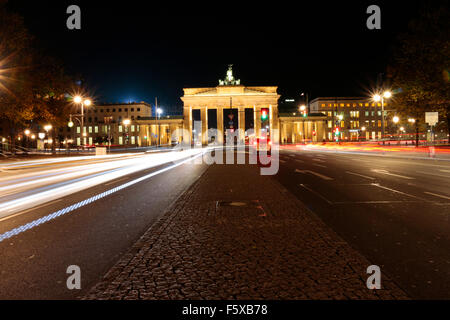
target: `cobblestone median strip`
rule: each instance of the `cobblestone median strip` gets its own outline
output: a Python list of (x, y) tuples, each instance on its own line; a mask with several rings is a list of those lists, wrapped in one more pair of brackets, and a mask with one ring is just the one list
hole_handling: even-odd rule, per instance
[(366, 269), (371, 263), (351, 247), (317, 217), (306, 209), (302, 203), (271, 177), (259, 175), (258, 167), (247, 165), (214, 165), (209, 167), (202, 177), (174, 203), (171, 207), (141, 238), (132, 248), (107, 274), (102, 281), (91, 289), (84, 299), (193, 299), (223, 300), (246, 299), (290, 300), (305, 299), (408, 299), (407, 295), (383, 274), (381, 290), (369, 290), (366, 286)]

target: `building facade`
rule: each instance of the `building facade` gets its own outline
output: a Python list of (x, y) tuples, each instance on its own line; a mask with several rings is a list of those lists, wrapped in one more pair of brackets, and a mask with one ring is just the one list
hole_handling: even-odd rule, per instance
[[(347, 141), (351, 141), (374, 140), (382, 138), (382, 107), (380, 102), (375, 102), (369, 98), (359, 97), (318, 97), (310, 102), (310, 108), (312, 113), (321, 113), (326, 115), (326, 139), (330, 141), (337, 139)], [(385, 109), (389, 106), (385, 101), (384, 105)]]
[(82, 133), (80, 117), (75, 115), (72, 119), (73, 125), (71, 134), (73, 142), (72, 143), (78, 146), (83, 145), (106, 144), (110, 143), (113, 145), (132, 145), (141, 146), (145, 141), (145, 134), (142, 133), (139, 120), (145, 118), (150, 118), (152, 115), (152, 109), (150, 104), (143, 102), (138, 103), (118, 104), (101, 104), (85, 107), (84, 114), (84, 129)]

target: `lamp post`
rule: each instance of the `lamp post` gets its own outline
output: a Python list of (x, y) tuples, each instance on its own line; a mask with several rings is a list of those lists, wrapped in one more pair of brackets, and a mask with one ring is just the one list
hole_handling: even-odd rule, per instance
[(157, 108), (157, 112), (158, 128), (158, 148), (161, 144), (161, 139), (160, 124), (160, 120), (159, 122), (160, 117), (163, 112), (164, 111), (160, 108)]
[[(303, 117), (307, 117), (306, 116), (305, 110), (306, 112), (306, 107), (305, 105), (301, 105), (299, 108), (299, 110)], [(305, 121), (302, 121), (303, 132), (302, 136), (303, 140), (303, 143), (305, 143)]]
[(397, 139), (399, 139), (399, 132), (398, 127), (397, 125), (400, 120), (398, 116), (394, 116), (392, 120), (395, 124), (396, 125), (397, 133)]
[(29, 146), (29, 137), (30, 133), (31, 133), (29, 129), (26, 129), (24, 132), (25, 136), (26, 136), (25, 146), (28, 150)]
[[(361, 131), (364, 135), (365, 134), (366, 128), (364, 125), (362, 128), (361, 126)], [(361, 139), (365, 139), (365, 135), (364, 137)]]
[[(49, 143), (49, 132), (52, 128), (52, 126), (53, 125), (49, 124), (44, 126), (44, 130), (46, 131), (47, 139), (47, 143)], [(45, 149), (46, 151), (46, 148)]]
[(419, 131), (418, 120), (414, 118), (410, 118), (409, 117), (408, 122), (410, 122), (410, 123), (415, 125), (415, 132), (416, 136), (415, 137), (415, 143), (417, 148), (419, 145)]
[[(373, 96), (373, 100), (376, 102), (380, 102), (381, 100), (382, 114), (382, 138), (384, 137), (385, 133), (385, 118), (384, 103), (385, 99), (388, 99), (392, 97), (392, 93), (390, 91), (386, 91), (382, 94), (376, 94)], [(384, 140), (383, 143), (384, 145)]]
[(82, 143), (84, 147), (84, 138), (85, 136), (87, 140), (87, 133), (84, 132), (84, 106), (90, 106), (92, 103), (90, 99), (85, 99), (80, 96), (75, 96), (73, 100), (76, 104), (80, 104), (81, 106), (81, 129)]
[(127, 138), (128, 131), (128, 126), (130, 123), (130, 119), (125, 119), (124, 118), (123, 123), (125, 127), (125, 131), (124, 129), (126, 141), (125, 142), (126, 146), (128, 143), (128, 136)]

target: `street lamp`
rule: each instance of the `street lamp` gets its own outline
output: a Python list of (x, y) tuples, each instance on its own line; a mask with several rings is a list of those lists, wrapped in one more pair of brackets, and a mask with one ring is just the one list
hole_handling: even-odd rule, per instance
[(394, 116), (393, 119), (393, 121), (396, 125), (400, 120), (398, 116)]
[(157, 112), (158, 128), (158, 146), (160, 146), (161, 142), (161, 135), (160, 124), (159, 120), (161, 115), (163, 112), (164, 111), (160, 108), (157, 108)]
[[(384, 137), (385, 133), (385, 120), (384, 101), (386, 99), (388, 99), (392, 97), (392, 93), (389, 91), (385, 91), (382, 95), (378, 94), (376, 94), (372, 97), (375, 102), (380, 102), (381, 100), (382, 114), (382, 137)], [(384, 145), (384, 140), (383, 143)]]
[[(76, 104), (80, 104), (81, 106), (81, 131), (82, 137), (87, 137), (87, 133), (85, 133), (84, 128), (84, 106), (90, 106), (92, 103), (93, 102), (89, 99), (85, 99), (80, 96), (75, 96), (73, 100)], [(85, 144), (83, 140), (83, 145)], [(70, 128), (70, 124), (69, 122), (69, 126)], [(73, 127), (73, 122), (72, 125)]]
[[(130, 119), (125, 119), (124, 118), (123, 123), (125, 127), (125, 128), (124, 132), (126, 133), (126, 135), (128, 134), (128, 130), (127, 126), (131, 123)], [(128, 144), (128, 139), (126, 136), (126, 144)]]

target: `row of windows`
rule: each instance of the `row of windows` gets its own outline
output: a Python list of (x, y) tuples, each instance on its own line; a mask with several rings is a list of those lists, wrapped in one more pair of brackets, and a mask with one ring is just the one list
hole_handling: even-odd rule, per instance
[[(108, 114), (112, 109), (112, 112), (116, 112), (116, 108), (111, 109), (107, 108), (108, 109), (100, 109), (100, 111), (102, 114), (105, 110)], [(128, 108), (121, 109), (123, 108), (117, 108), (118, 112), (128, 112)], [(94, 112), (92, 113), (97, 113), (98, 110), (96, 109), (88, 109), (87, 112), (89, 113)], [(130, 108), (130, 112), (134, 112), (135, 110), (134, 108)], [(137, 108), (136, 111), (139, 112), (141, 111), (141, 108)]]
[[(85, 134), (87, 129), (89, 133), (98, 133), (99, 131), (99, 126), (87, 126), (89, 127), (84, 127), (84, 132)], [(139, 132), (140, 130), (140, 126), (138, 125), (130, 125), (130, 132)], [(108, 131), (108, 126), (105, 125), (100, 127), (103, 133), (107, 133)], [(118, 127), (119, 132), (124, 132), (123, 127), (124, 126), (120, 125)], [(81, 128), (79, 125), (76, 129), (76, 132), (79, 134), (81, 132)]]
[[(381, 117), (382, 115), (382, 111), (365, 111), (364, 114), (366, 117), (373, 116), (371, 117), (377, 116)], [(358, 111), (350, 111), (350, 117), (353, 118), (359, 118), (360, 116), (360, 112)], [(332, 117), (333, 116), (333, 112), (329, 111), (327, 113), (328, 117)], [(334, 112), (334, 115), (335, 117), (339, 115), (339, 113), (338, 112)]]
[[(128, 143), (133, 144), (139, 144), (140, 140), (140, 137), (138, 136), (130, 136), (128, 142)], [(88, 144), (92, 145), (94, 141), (92, 137), (88, 137), (90, 138), (84, 138), (84, 144), (90, 143)], [(118, 140), (119, 145), (123, 145), (126, 140), (126, 139), (123, 138), (125, 137), (119, 136)], [(76, 143), (79, 147), (81, 144), (81, 139), (82, 138), (78, 137), (76, 139)]]
[[(371, 102), (373, 103), (369, 103), (365, 102), (367, 103), (333, 103), (335, 104), (329, 103), (330, 104), (323, 103), (322, 102), (321, 107), (362, 107), (374, 107), (376, 106), (381, 107), (381, 103), (377, 103)], [(386, 106), (388, 105), (385, 101), (384, 105)]]
[[(91, 118), (93, 117), (89, 117), (88, 120), (89, 123), (95, 122), (94, 123), (98, 122), (98, 118), (97, 117)], [(139, 119), (137, 120), (141, 119), (141, 116), (137, 116), (136, 119), (134, 115), (133, 115), (129, 117), (131, 118), (130, 119), (132, 120)], [(118, 118), (118, 122), (122, 122), (123, 119), (122, 116), (119, 116)], [(84, 121), (86, 121), (86, 118), (84, 118)], [(112, 118), (112, 121), (114, 121), (114, 118)], [(103, 121), (105, 121), (104, 118)], [(93, 120), (95, 121), (92, 121)]]
[[(365, 126), (368, 127), (380, 127), (383, 125), (382, 124), (381, 120), (371, 120), (373, 121), (366, 120), (365, 122)], [(350, 120), (349, 123), (350, 129), (355, 129), (360, 128), (360, 121), (352, 120)], [(327, 121), (327, 127), (329, 128), (333, 128), (333, 121)], [(346, 128), (345, 121), (341, 121), (340, 123), (340, 127), (342, 128)]]

